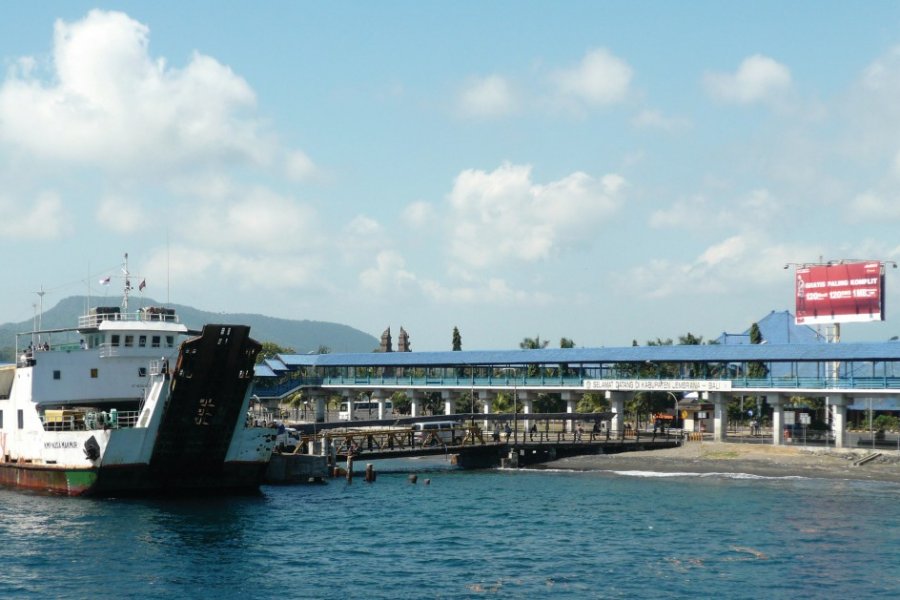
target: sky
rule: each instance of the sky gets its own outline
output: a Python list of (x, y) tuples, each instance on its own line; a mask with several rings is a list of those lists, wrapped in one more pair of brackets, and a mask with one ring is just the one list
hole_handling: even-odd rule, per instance
[[(793, 263), (851, 259), (900, 261), (900, 3), (894, 2), (465, 1), (447, 2), (23, 2), (6, 2), (0, 30), (0, 242), (4, 256), (0, 322), (24, 321), (68, 296), (89, 294), (104, 303), (118, 304), (124, 253), (134, 282), (146, 281), (145, 297), (225, 313), (248, 313), (346, 324), (376, 336), (404, 327), (414, 351), (449, 350), (457, 326), (465, 350), (517, 348), (524, 337), (539, 337), (555, 348), (564, 336), (580, 347), (621, 346), (691, 333), (708, 339), (744, 330), (773, 310), (793, 310)], [(886, 271), (886, 322), (843, 325), (844, 341), (884, 340), (900, 333), (900, 269)]]

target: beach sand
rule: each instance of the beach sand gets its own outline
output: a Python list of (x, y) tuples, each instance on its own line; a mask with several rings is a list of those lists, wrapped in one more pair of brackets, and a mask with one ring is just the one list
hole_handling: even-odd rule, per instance
[(698, 442), (694, 441), (672, 449), (626, 452), (617, 454), (582, 456), (561, 459), (539, 465), (533, 468), (574, 470), (647, 471), (670, 473), (738, 473), (770, 477), (801, 477), (900, 482), (900, 455), (895, 451), (880, 451), (882, 456), (857, 467), (853, 463), (871, 453), (858, 449), (831, 449), (794, 446), (777, 446), (728, 442)]

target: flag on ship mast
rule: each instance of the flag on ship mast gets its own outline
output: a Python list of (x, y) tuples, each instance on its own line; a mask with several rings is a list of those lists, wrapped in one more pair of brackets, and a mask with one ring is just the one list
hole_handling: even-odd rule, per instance
[(146, 281), (144, 278), (139, 285), (138, 287), (139, 291), (143, 291), (146, 286)]
[(99, 283), (102, 285), (109, 285), (111, 280), (111, 277), (107, 276), (108, 277), (102, 278), (100, 279)]

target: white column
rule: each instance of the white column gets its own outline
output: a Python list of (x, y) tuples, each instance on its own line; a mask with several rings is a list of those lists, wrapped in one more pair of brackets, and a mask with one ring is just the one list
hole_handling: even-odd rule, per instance
[(412, 417), (419, 416), (419, 401), (421, 398), (421, 393), (413, 389), (407, 390), (407, 395), (410, 401), (410, 413)]
[(448, 416), (454, 414), (454, 392), (447, 390), (441, 392), (442, 398), (444, 402), (444, 414)]
[[(533, 400), (529, 392), (519, 392), (519, 402), (522, 407), (522, 413), (525, 415), (530, 415), (533, 411)], [(523, 421), (524, 431), (527, 432), (531, 426), (531, 421), (526, 417)]]
[(376, 402), (377, 406), (377, 417), (379, 420), (384, 419), (384, 412), (386, 399), (384, 390), (373, 390), (371, 396), (371, 400)]
[[(783, 407), (785, 398), (778, 394), (766, 397), (773, 408), (773, 418), (772, 422), (773, 432), (773, 445), (778, 446), (783, 445), (784, 441), (784, 420)], [(757, 417), (761, 419), (761, 414)]]
[[(491, 396), (489, 392), (484, 392), (482, 397), (483, 415), (491, 414)], [(482, 426), (483, 431), (487, 430), (489, 426), (489, 421), (484, 419)]]
[(727, 441), (727, 407), (728, 397), (724, 394), (716, 392), (711, 394), (711, 400), (714, 405), (714, 441), (720, 442)]
[[(566, 403), (566, 411), (568, 414), (572, 414), (576, 412), (578, 398), (575, 393), (566, 391), (561, 393), (561, 397)], [(566, 420), (564, 427), (564, 431), (571, 432), (575, 430), (575, 423), (571, 420)]]
[(313, 399), (315, 408), (315, 421), (320, 423), (325, 421), (326, 417), (326, 405), (327, 397), (324, 391), (318, 391), (314, 393)]
[(627, 396), (627, 392), (611, 391), (605, 391), (605, 398), (610, 402), (611, 410), (614, 414), (610, 424), (611, 430), (620, 435), (624, 429), (624, 406)]
[(829, 395), (828, 399), (832, 407), (832, 416), (833, 430), (835, 438), (835, 448), (844, 448), (847, 442), (846, 427), (846, 414), (848, 399), (843, 395)]

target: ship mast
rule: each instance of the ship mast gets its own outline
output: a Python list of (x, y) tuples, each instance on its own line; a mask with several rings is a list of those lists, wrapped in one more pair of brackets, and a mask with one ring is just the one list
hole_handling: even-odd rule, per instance
[(128, 270), (128, 254), (124, 253), (124, 265), (122, 269), (124, 274), (124, 285), (122, 307), (124, 315), (128, 313), (128, 303), (129, 293), (132, 289), (130, 281), (130, 274)]

